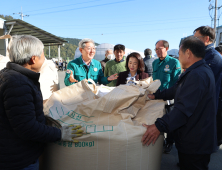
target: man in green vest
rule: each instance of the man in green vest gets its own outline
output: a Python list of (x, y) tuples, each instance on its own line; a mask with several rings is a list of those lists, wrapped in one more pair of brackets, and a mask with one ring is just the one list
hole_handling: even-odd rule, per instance
[[(111, 75), (125, 71), (126, 71), (126, 61), (124, 56), (125, 52), (125, 46), (121, 44), (118, 44), (114, 46), (114, 51), (115, 59), (113, 60), (111, 60), (107, 62), (105, 67), (104, 76), (107, 77)], [(117, 80), (113, 80), (113, 81), (106, 85), (111, 87), (113, 86), (117, 86), (116, 85)]]
[[(153, 62), (152, 67), (153, 65), (153, 80), (159, 79), (161, 82), (160, 90), (167, 89), (173, 86), (177, 81), (181, 72), (181, 68), (179, 60), (175, 59), (176, 58), (170, 57), (167, 53), (167, 52), (169, 48), (169, 44), (167, 41), (163, 40), (159, 40), (155, 45), (155, 50), (157, 55), (159, 59), (157, 59)], [(168, 133), (165, 142), (164, 149), (164, 153), (169, 153), (171, 150), (174, 142), (172, 134)], [(167, 113), (172, 109), (173, 105), (168, 100), (168, 105), (166, 105), (166, 111)]]

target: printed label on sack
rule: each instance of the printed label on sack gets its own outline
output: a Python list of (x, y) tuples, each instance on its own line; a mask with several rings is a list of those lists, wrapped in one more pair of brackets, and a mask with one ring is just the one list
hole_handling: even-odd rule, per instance
[(57, 141), (55, 142), (54, 143), (64, 147), (94, 147), (94, 141), (88, 142), (84, 141), (86, 142), (80, 142), (78, 143), (68, 142)]

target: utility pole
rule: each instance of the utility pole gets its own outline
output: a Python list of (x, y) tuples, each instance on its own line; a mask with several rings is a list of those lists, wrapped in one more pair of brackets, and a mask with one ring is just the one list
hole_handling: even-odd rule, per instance
[(214, 28), (216, 34), (216, 28), (217, 14), (217, 0), (215, 0), (215, 11), (214, 24)]
[(21, 19), (22, 20), (24, 19), (22, 18), (26, 16), (29, 17), (29, 15), (23, 15), (22, 8), (21, 6), (21, 12), (17, 13), (13, 13), (13, 15), (18, 14), (20, 15)]
[(49, 59), (50, 57), (50, 43), (49, 45)]

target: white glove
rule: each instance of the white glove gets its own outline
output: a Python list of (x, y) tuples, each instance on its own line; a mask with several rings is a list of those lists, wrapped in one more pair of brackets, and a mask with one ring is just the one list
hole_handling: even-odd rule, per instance
[(61, 141), (67, 141), (76, 143), (80, 142), (78, 140), (74, 140), (74, 138), (79, 137), (83, 135), (83, 130), (80, 130), (81, 126), (80, 125), (74, 126), (75, 125), (71, 125), (69, 126), (62, 126), (60, 130), (61, 130)]

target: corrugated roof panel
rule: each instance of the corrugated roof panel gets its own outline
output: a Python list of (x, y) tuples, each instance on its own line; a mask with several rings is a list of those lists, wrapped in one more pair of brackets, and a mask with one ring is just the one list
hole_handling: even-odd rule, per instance
[(32, 35), (40, 39), (43, 43), (45, 45), (49, 43), (55, 44), (56, 45), (60, 44), (61, 45), (67, 41), (50, 33), (43, 30), (28, 23), (24, 21), (17, 19), (10, 20), (6, 21), (5, 22), (7, 26), (8, 31), (13, 23), (14, 24), (13, 28), (10, 33), (10, 35)]

